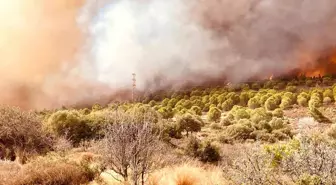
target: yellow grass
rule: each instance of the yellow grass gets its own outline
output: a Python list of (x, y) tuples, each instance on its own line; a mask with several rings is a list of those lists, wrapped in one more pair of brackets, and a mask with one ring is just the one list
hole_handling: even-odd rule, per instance
[(220, 169), (213, 167), (205, 169), (197, 165), (189, 164), (183, 164), (185, 165), (175, 167), (165, 168), (151, 175), (149, 179), (149, 185), (223, 185), (228, 184), (227, 182), (223, 177), (222, 171)]

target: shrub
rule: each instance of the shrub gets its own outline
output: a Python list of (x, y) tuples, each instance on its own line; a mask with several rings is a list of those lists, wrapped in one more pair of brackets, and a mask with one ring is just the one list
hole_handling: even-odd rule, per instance
[(329, 97), (332, 101), (333, 99), (333, 91), (330, 89), (326, 89), (323, 93), (323, 98)]
[(249, 113), (246, 111), (246, 109), (241, 108), (239, 109), (235, 111), (234, 111), (233, 115), (234, 115), (235, 120), (237, 120), (237, 121), (241, 119), (249, 119), (250, 117)]
[(295, 86), (287, 86), (286, 89), (286, 91), (290, 92), (294, 92), (293, 93), (297, 91), (297, 87)]
[(264, 88), (269, 89), (273, 88), (275, 84), (275, 82), (273, 81), (268, 81), (264, 84)]
[(212, 163), (214, 162), (218, 162), (221, 158), (219, 151), (219, 149), (217, 148), (209, 142), (207, 142), (205, 146), (202, 150), (200, 154), (200, 160), (203, 162), (208, 162)]
[(316, 108), (320, 107), (321, 106), (321, 102), (320, 99), (316, 98), (318, 97), (313, 97), (309, 100), (308, 104), (309, 108), (315, 107)]
[(221, 111), (217, 108), (211, 108), (207, 115), (209, 121), (219, 122), (221, 117)]
[(248, 120), (241, 120), (236, 124), (234, 124), (229, 126), (223, 131), (225, 140), (245, 140), (250, 138), (250, 134), (255, 130), (252, 128), (251, 127), (251, 122)]
[(288, 109), (291, 108), (292, 104), (292, 99), (288, 97), (284, 97), (281, 102), (280, 107), (280, 108), (284, 109)]
[(298, 105), (302, 106), (303, 107), (307, 107), (308, 105), (308, 100), (306, 98), (302, 97), (298, 97), (297, 101)]
[(228, 126), (233, 124), (234, 121), (233, 118), (231, 119), (227, 116), (225, 117), (221, 120), (220, 125), (224, 126)]
[[(260, 132), (266, 132), (268, 133), (272, 131), (272, 129), (268, 122), (269, 121), (263, 120), (259, 121), (258, 123), (254, 123), (252, 124), (255, 129), (258, 129), (252, 133), (255, 135), (258, 134)], [(256, 137), (257, 136), (253, 137), (256, 138)]]
[(103, 109), (103, 107), (99, 104), (97, 103), (92, 106), (92, 111), (98, 111)]
[(205, 106), (204, 106), (202, 111), (204, 112), (208, 112), (210, 109), (210, 104), (205, 104)]
[(270, 121), (269, 125), (271, 126), (272, 130), (278, 130), (284, 128), (284, 123), (283, 119), (279, 118), (274, 118)]
[(70, 140), (75, 144), (77, 144), (81, 141), (93, 137), (94, 133), (92, 129), (88, 123), (83, 119), (82, 115), (80, 115), (78, 111), (73, 110), (69, 111), (65, 110), (61, 110), (56, 112), (51, 115), (47, 121), (46, 126), (50, 131), (58, 136), (62, 136), (65, 137)]
[(329, 77), (323, 77), (322, 83), (327, 86), (328, 86), (332, 84), (332, 79)]
[(273, 116), (275, 117), (282, 118), (284, 115), (284, 113), (282, 109), (276, 108), (278, 109), (275, 109), (272, 113)]
[[(1, 106), (0, 109), (0, 160), (7, 157), (14, 159), (16, 158), (19, 162), (24, 163), (27, 158), (31, 155), (37, 153), (43, 153), (47, 152), (52, 147), (53, 141), (43, 130), (42, 125), (35, 113), (29, 112), (24, 112), (19, 109), (15, 107)], [(9, 156), (1, 156), (5, 153), (4, 149), (7, 149), (11, 155)]]
[(249, 94), (246, 92), (242, 92), (239, 97), (240, 97), (240, 103), (242, 106), (246, 106), (249, 100)]
[(314, 85), (314, 84), (313, 80), (306, 80), (306, 86), (311, 87), (315, 86)]
[(273, 89), (278, 90), (284, 89), (286, 87), (286, 83), (281, 81), (277, 83), (273, 88)]
[(148, 103), (150, 105), (148, 106), (154, 107), (156, 105), (156, 101), (152, 100)]
[(169, 107), (175, 107), (176, 103), (177, 105), (178, 100), (175, 98), (171, 98), (173, 99), (170, 99), (167, 105)]
[(192, 101), (193, 106), (197, 106), (202, 110), (204, 108), (205, 104), (199, 99)]
[(251, 113), (251, 121), (254, 123), (258, 124), (259, 122), (264, 120), (268, 122), (269, 121), (272, 119), (272, 114), (271, 114), (268, 112), (263, 108), (258, 108), (254, 110)]
[(162, 106), (167, 106), (169, 102), (169, 99), (167, 98), (165, 98), (161, 103)]
[(225, 101), (222, 105), (222, 109), (225, 111), (230, 111), (234, 105), (234, 103), (232, 99), (229, 99)]
[(259, 90), (261, 88), (260, 84), (256, 83), (253, 83), (251, 86), (251, 88), (255, 90)]
[(234, 105), (239, 103), (240, 101), (240, 99), (239, 94), (238, 96), (235, 92), (231, 92), (226, 95), (226, 99), (231, 99), (232, 100)]
[(187, 109), (190, 109), (191, 108), (193, 104), (192, 105), (192, 101), (188, 100), (185, 100), (183, 104), (183, 107)]
[(191, 156), (192, 157), (197, 157), (199, 156), (201, 151), (201, 146), (202, 148), (200, 140), (193, 136), (192, 136), (188, 139), (187, 144), (185, 150), (187, 155)]
[(168, 108), (164, 107), (161, 107), (158, 111), (164, 120), (165, 119), (173, 118), (174, 114), (172, 110)]
[(278, 108), (278, 105), (276, 100), (274, 96), (273, 96), (269, 98), (268, 98), (265, 103), (265, 106), (266, 110), (271, 111), (276, 110), (274, 109)]
[(330, 104), (332, 101), (333, 100), (329, 97), (324, 97), (323, 102), (325, 104)]
[(175, 122), (172, 123), (168, 122), (163, 122), (165, 123), (161, 126), (163, 126), (162, 133), (164, 139), (167, 139), (166, 136), (170, 136), (169, 137), (178, 139), (182, 138), (182, 133), (181, 133), (182, 131), (179, 125)]
[(260, 107), (259, 101), (258, 97), (255, 97), (251, 98), (248, 102), (248, 107), (252, 109), (255, 109)]
[(93, 174), (80, 165), (72, 162), (60, 161), (51, 161), (43, 159), (26, 165), (19, 171), (19, 173), (12, 177), (4, 184), (15, 185), (33, 185), (38, 184), (45, 185), (60, 184), (69, 185), (82, 184), (86, 184), (93, 180), (95, 174)]
[(335, 139), (336, 139), (336, 124), (335, 124), (331, 125), (331, 127), (327, 130), (327, 134), (330, 138)]
[(213, 129), (216, 130), (220, 130), (222, 128), (220, 123), (213, 123), (209, 126)]
[(320, 123), (332, 123), (330, 119), (324, 116), (316, 107), (312, 106), (308, 108), (310, 109), (309, 110), (310, 114), (315, 120), (316, 121)]
[(259, 100), (259, 103), (261, 106), (265, 106), (264, 105), (268, 98), (269, 98), (273, 95), (269, 94), (265, 94), (267, 95), (262, 95)]
[(180, 130), (188, 132), (187, 133), (187, 137), (189, 133), (190, 132), (197, 132), (201, 131), (201, 128), (204, 124), (201, 118), (195, 115), (188, 114), (184, 114), (184, 115), (178, 118), (177, 121), (177, 125), (178, 125)]
[(202, 109), (200, 107), (196, 106), (192, 106), (191, 109), (190, 109), (193, 114), (198, 115), (202, 115)]

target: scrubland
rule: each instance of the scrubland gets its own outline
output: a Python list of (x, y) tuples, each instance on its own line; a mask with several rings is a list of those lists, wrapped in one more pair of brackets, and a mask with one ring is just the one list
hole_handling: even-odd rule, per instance
[(312, 185), (336, 184), (336, 108), (335, 104), (336, 92), (335, 80), (331, 75), (319, 78), (298, 77), (290, 80), (283, 79), (207, 88), (199, 87), (187, 90), (158, 92), (139, 97), (136, 102), (113, 102), (105, 106), (96, 104), (91, 107), (81, 109), (67, 108), (39, 111), (23, 111), (16, 107), (0, 106), (0, 185), (78, 185), (82, 184), (179, 185), (226, 185), (243, 184), (256, 185), (262, 184), (271, 185), (275, 184)]

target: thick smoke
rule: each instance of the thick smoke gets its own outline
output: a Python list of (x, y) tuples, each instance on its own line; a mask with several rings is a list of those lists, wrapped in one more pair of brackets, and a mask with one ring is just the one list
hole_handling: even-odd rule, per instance
[(0, 86), (2, 90), (0, 97), (0, 103), (18, 105), (25, 108), (52, 108), (64, 105), (102, 101), (108, 96), (131, 87), (132, 72), (137, 74), (137, 86), (139, 90), (152, 91), (166, 87), (179, 88), (186, 84), (201, 84), (214, 79), (224, 79), (231, 82), (240, 82), (253, 78), (265, 78), (271, 75), (283, 75), (297, 68), (314, 67), (318, 58), (324, 52), (335, 47), (336, 41), (336, 2), (332, 0), (184, 0), (61, 0), (54, 1), (37, 0), (0, 0)]
[(151, 0), (147, 1), (125, 0), (119, 0), (105, 5), (90, 24), (91, 44), (93, 48), (90, 53), (92, 57), (92, 66), (96, 71), (96, 79), (116, 87), (130, 86), (130, 75), (133, 71), (138, 74), (139, 81), (138, 85), (142, 88), (156, 88), (172, 83), (178, 86), (187, 83), (201, 83), (211, 78), (224, 78), (232, 82), (239, 82), (255, 77), (264, 78), (272, 75), (280, 75), (285, 74), (294, 69), (304, 66), (313, 66), (320, 53), (335, 46), (336, 38), (334, 33), (336, 29), (336, 2), (332, 0), (281, 0), (194, 0), (190, 1), (184, 0)]

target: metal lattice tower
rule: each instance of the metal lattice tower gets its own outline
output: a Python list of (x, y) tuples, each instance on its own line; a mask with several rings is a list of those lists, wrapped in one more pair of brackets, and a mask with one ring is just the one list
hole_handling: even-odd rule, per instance
[(132, 87), (132, 102), (134, 102), (135, 95), (136, 85), (136, 74), (134, 73), (132, 73), (133, 78), (132, 79), (133, 82)]

